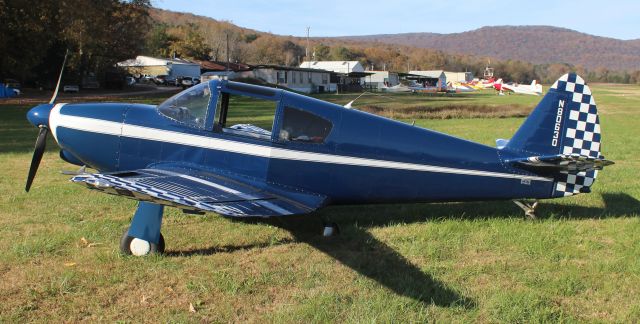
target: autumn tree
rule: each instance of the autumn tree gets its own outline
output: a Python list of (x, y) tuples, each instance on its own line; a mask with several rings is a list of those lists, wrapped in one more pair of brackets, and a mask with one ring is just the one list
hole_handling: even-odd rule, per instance
[(248, 58), (253, 62), (259, 64), (273, 64), (293, 66), (299, 64), (300, 60), (304, 55), (304, 48), (288, 39), (284, 39), (268, 35), (262, 36), (252, 43), (252, 47), (248, 54)]
[(48, 0), (33, 2), (14, 0), (2, 0), (2, 21), (0, 31), (0, 76), (8, 76), (17, 77), (24, 81), (28, 79), (46, 81), (51, 81), (58, 70), (66, 49), (70, 49), (72, 53), (68, 66), (69, 74), (83, 75), (90, 72), (99, 74), (110, 68), (117, 62), (139, 54), (144, 48), (146, 32), (149, 26), (148, 11), (150, 4), (148, 0), (121, 1), (117, 0), (95, 0), (90, 2), (81, 0), (56, 1)]
[(225, 61), (228, 56), (231, 61), (242, 61), (246, 54), (245, 44), (255, 41), (259, 36), (255, 34), (246, 35), (233, 28), (229, 28), (224, 24), (214, 26), (210, 26), (201, 30), (206, 43), (209, 47), (211, 60), (216, 61)]
[(313, 60), (318, 61), (325, 61), (330, 59), (330, 52), (331, 48), (328, 46), (322, 43), (320, 43), (313, 48), (312, 57)]
[[(33, 2), (10, 0), (0, 0), (0, 46), (0, 77), (13, 77), (23, 80), (34, 75), (33, 67), (41, 63), (54, 43), (59, 34), (60, 27), (49, 13), (58, 12), (58, 5), (52, 1)], [(48, 74), (48, 70), (43, 72)]]
[(170, 47), (172, 54), (178, 57), (189, 59), (202, 60), (208, 60), (211, 49), (205, 42), (205, 38), (202, 34), (198, 25), (191, 23), (178, 26), (170, 30), (176, 40), (171, 42)]
[(173, 43), (179, 41), (177, 37), (168, 33), (169, 25), (162, 23), (154, 24), (154, 25), (147, 36), (145, 54), (150, 56), (163, 57), (169, 57), (172, 55), (171, 50), (171, 46)]
[(348, 61), (352, 60), (356, 57), (355, 56), (349, 48), (342, 46), (335, 46), (330, 49), (330, 54), (331, 60), (338, 61)]

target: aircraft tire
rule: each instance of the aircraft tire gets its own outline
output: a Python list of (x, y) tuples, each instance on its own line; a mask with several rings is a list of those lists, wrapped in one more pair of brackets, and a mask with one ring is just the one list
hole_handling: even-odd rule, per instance
[(339, 228), (337, 224), (332, 222), (333, 223), (325, 223), (323, 227), (323, 236), (326, 237), (331, 237), (339, 235)]
[(158, 244), (153, 243), (132, 237), (128, 235), (128, 228), (123, 234), (120, 243), (120, 252), (126, 255), (144, 256), (152, 254), (160, 254), (164, 253), (165, 245), (164, 237), (160, 233), (160, 239)]

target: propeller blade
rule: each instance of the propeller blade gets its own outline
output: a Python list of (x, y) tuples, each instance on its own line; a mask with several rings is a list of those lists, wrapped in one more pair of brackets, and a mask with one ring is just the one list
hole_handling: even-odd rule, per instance
[(69, 50), (67, 48), (64, 58), (63, 63), (61, 69), (56, 87), (53, 95), (49, 103), (50, 104), (54, 104), (57, 97), (61, 80), (66, 62), (68, 54), (69, 54)]
[(36, 142), (31, 164), (30, 167), (26, 184), (25, 191), (28, 192), (32, 184), (40, 163), (45, 150), (46, 144), (46, 140), (48, 129), (46, 126), (41, 126)]

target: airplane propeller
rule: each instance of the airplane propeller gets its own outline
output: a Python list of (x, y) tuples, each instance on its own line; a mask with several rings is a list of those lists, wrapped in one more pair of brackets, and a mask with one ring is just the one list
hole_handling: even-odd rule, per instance
[(46, 139), (48, 131), (48, 127), (42, 125), (39, 129), (39, 133), (36, 142), (31, 164), (30, 167), (26, 184), (25, 191), (28, 192), (32, 184), (34, 179), (46, 147)]
[[(46, 147), (46, 140), (49, 129), (46, 122), (38, 125), (39, 129), (39, 133), (37, 138), (31, 163), (29, 170), (25, 188), (25, 192), (29, 192), (31, 186), (35, 177)], [(66, 62), (69, 52), (67, 48), (57, 83), (54, 93), (50, 101), (49, 100), (49, 105), (53, 105), (57, 97), (61, 80)], [(39, 115), (38, 107), (31, 110), (35, 110), (34, 115)]]

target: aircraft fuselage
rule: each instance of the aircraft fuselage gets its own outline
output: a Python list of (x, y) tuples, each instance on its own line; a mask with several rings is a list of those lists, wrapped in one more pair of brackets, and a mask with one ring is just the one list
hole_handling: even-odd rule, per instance
[[(271, 97), (277, 104), (272, 134), (269, 139), (249, 137), (220, 131), (215, 128), (220, 91), (238, 92), (252, 97), (252, 86), (245, 89), (227, 89), (216, 82), (211, 82), (213, 92), (208, 107), (209, 111), (202, 127), (193, 127), (160, 114), (156, 106), (133, 104), (58, 104), (51, 111), (49, 123), (55, 138), (66, 154), (101, 172), (121, 171), (141, 169), (158, 164), (173, 164), (244, 179), (254, 179), (302, 189), (327, 196), (334, 204), (434, 201), (456, 201), (551, 197), (553, 189), (553, 180), (519, 169), (515, 169), (503, 161), (515, 157), (511, 153), (437, 132), (288, 92), (274, 89)], [(283, 141), (279, 137), (284, 107), (292, 107), (312, 113), (330, 122), (332, 129), (322, 143)]]

